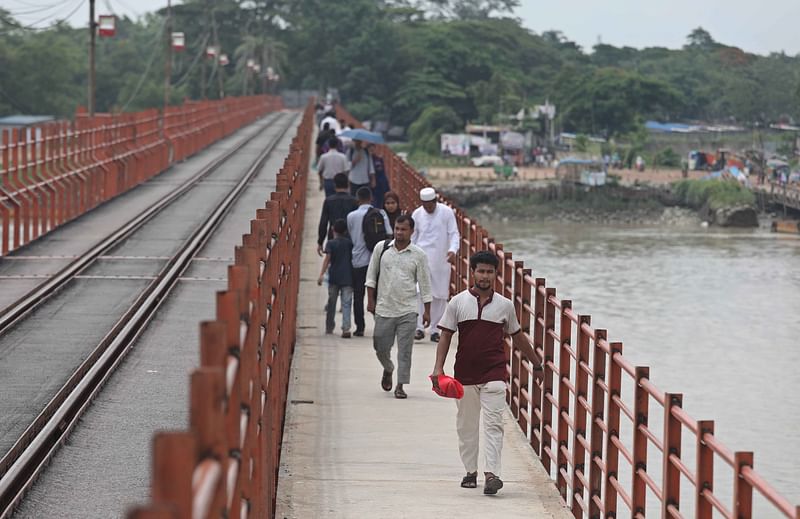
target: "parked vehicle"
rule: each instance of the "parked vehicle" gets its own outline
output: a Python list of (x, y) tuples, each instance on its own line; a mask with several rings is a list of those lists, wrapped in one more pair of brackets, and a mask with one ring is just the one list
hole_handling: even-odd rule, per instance
[(497, 166), (501, 166), (505, 163), (502, 158), (496, 155), (483, 155), (485, 156), (473, 157), (471, 160), (471, 164), (476, 167)]

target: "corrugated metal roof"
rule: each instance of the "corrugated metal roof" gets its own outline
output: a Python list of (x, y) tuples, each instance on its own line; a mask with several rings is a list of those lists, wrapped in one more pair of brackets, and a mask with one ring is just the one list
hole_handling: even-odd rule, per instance
[(27, 115), (14, 115), (0, 118), (0, 126), (23, 127), (35, 125), (55, 120), (55, 116)]

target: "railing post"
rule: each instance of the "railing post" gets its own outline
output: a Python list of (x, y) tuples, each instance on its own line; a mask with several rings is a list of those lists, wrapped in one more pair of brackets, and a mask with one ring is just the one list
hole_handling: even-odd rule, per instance
[(201, 367), (216, 367), (224, 371), (226, 367), (227, 349), (225, 341), (226, 335), (226, 327), (224, 323), (219, 321), (205, 321), (200, 323), (200, 363)]
[[(512, 414), (517, 420), (521, 427), (524, 422), (523, 432), (527, 435), (527, 424), (519, 408), (522, 407), (522, 388), (527, 387), (528, 377), (523, 380), (522, 358), (517, 356), (517, 351), (511, 343), (511, 354), (509, 358), (511, 370), (509, 390), (510, 394), (509, 403)], [(522, 294), (521, 271), (524, 264), (519, 261), (515, 261), (513, 268), (513, 283), (510, 283), (512, 290), (512, 302), (514, 306), (517, 319), (521, 326), (522, 304)], [(527, 402), (525, 406), (527, 412)]]
[(648, 437), (640, 430), (641, 426), (648, 427), (649, 395), (641, 385), (640, 380), (649, 378), (649, 367), (636, 366), (635, 371), (633, 441), (632, 492), (631, 496), (632, 504), (631, 514), (633, 518), (637, 513), (645, 514), (646, 500), (646, 484), (639, 471), (647, 472), (647, 461)]
[[(529, 443), (534, 450), (540, 457), (542, 456), (540, 439), (541, 435), (541, 423), (542, 401), (541, 381), (537, 382), (535, 376), (528, 391), (530, 400), (529, 405), (529, 418), (530, 431)], [(520, 277), (521, 291), (521, 311), (520, 322), (523, 332), (529, 335), (533, 344), (534, 351), (537, 352), (536, 341), (533, 331), (531, 328), (531, 312), (525, 309), (526, 305), (529, 309), (533, 309), (532, 296), (532, 287), (530, 283), (525, 280), (532, 275), (531, 269), (523, 269)], [(530, 360), (535, 363), (535, 358)], [(540, 436), (537, 438), (537, 431)]]
[(711, 519), (713, 512), (712, 505), (707, 501), (703, 495), (703, 490), (708, 490), (713, 492), (714, 482), (714, 462), (713, 458), (714, 454), (710, 447), (708, 447), (704, 440), (704, 434), (714, 435), (714, 421), (711, 420), (697, 421), (696, 454), (697, 459), (696, 474), (697, 483), (696, 490), (695, 519)]
[(503, 277), (505, 273), (504, 263), (503, 246), (501, 243), (495, 243), (494, 245), (495, 249), (494, 253), (497, 258), (499, 262), (499, 267), (497, 271), (497, 275), (495, 278), (495, 282), (494, 291), (500, 294), (505, 294), (505, 281)]
[(536, 318), (534, 335), (539, 338), (540, 344), (543, 348), (544, 356), (543, 378), (542, 385), (542, 411), (541, 444), (540, 455), (546, 471), (551, 476), (551, 465), (552, 441), (551, 434), (553, 422), (553, 405), (551, 399), (555, 397), (554, 388), (554, 373), (553, 366), (555, 361), (554, 338), (548, 333), (555, 330), (555, 307), (550, 301), (550, 297), (556, 298), (556, 288), (545, 288), (546, 280), (542, 278), (537, 278), (535, 288), (535, 302)]
[(753, 452), (736, 452), (734, 455), (734, 485), (732, 515), (734, 519), (752, 519), (753, 491), (753, 487), (746, 481), (742, 475), (742, 471), (744, 467), (753, 467), (754, 457)]
[(579, 475), (586, 479), (585, 463), (586, 451), (580, 440), (588, 441), (586, 433), (587, 411), (582, 402), (588, 402), (588, 375), (580, 363), (589, 363), (589, 343), (590, 339), (583, 329), (584, 324), (591, 325), (591, 316), (581, 314), (578, 318), (577, 331), (577, 340), (575, 368), (575, 392), (572, 405), (573, 411), (572, 452), (572, 488), (571, 493), (573, 497), (571, 509), (574, 517), (581, 518), (587, 510), (583, 509), (581, 503), (585, 503), (584, 498), (584, 487)]
[(589, 519), (601, 519), (604, 511), (602, 505), (603, 472), (596, 460), (603, 460), (604, 431), (600, 424), (605, 420), (605, 405), (606, 391), (600, 386), (605, 385), (607, 356), (604, 350), (598, 346), (598, 342), (607, 340), (607, 332), (603, 329), (596, 329), (593, 356), (592, 404), (591, 423), (591, 449), (589, 465)]
[(200, 458), (210, 456), (220, 463), (222, 476), (219, 482), (209, 509), (209, 517), (222, 516), (226, 504), (227, 484), (227, 446), (224, 431), (225, 371), (220, 367), (196, 369), (191, 376), (190, 393), (190, 423), (192, 431), (196, 434), (197, 446)]
[(186, 432), (156, 433), (153, 446), (153, 470), (151, 494), (155, 505), (171, 505), (175, 507), (177, 519), (190, 519), (192, 515), (192, 478), (196, 460), (196, 447), (194, 434)]
[(618, 480), (619, 456), (619, 450), (613, 442), (613, 438), (619, 438), (620, 418), (620, 407), (614, 402), (614, 397), (621, 398), (622, 370), (620, 365), (615, 359), (616, 355), (622, 356), (623, 346), (622, 342), (613, 342), (609, 344), (611, 352), (609, 356), (609, 374), (607, 402), (608, 414), (606, 423), (608, 432), (605, 439), (606, 455), (606, 465), (604, 506), (605, 516), (610, 519), (617, 517), (617, 501), (618, 495), (616, 490), (610, 482), (611, 478)]
[(571, 310), (573, 303), (569, 300), (561, 300), (561, 314), (559, 332), (560, 343), (559, 352), (558, 389), (558, 401), (557, 458), (557, 488), (568, 507), (571, 501), (567, 499), (568, 489), (567, 476), (569, 472), (568, 458), (569, 440), (569, 430), (568, 419), (570, 407), (569, 398), (570, 394), (569, 387), (564, 383), (570, 381), (571, 369), (571, 357), (566, 347), (571, 345), (572, 321), (567, 315), (567, 310)]
[(664, 423), (663, 446), (663, 457), (662, 461), (663, 475), (662, 479), (663, 491), (661, 510), (662, 517), (670, 517), (669, 507), (672, 506), (680, 510), (680, 471), (671, 460), (671, 456), (681, 459), (681, 446), (682, 424), (673, 414), (673, 409), (682, 407), (683, 394), (673, 393), (664, 393)]
[(508, 251), (504, 251), (503, 270), (503, 290), (502, 295), (513, 301), (514, 294), (513, 289), (514, 265), (513, 257), (512, 253)]

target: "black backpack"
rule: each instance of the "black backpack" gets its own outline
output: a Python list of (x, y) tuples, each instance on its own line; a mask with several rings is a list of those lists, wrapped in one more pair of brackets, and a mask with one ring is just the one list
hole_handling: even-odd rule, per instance
[(362, 227), (365, 243), (367, 248), (371, 253), (376, 245), (381, 241), (386, 239), (389, 235), (387, 231), (383, 214), (378, 208), (370, 207), (364, 216)]

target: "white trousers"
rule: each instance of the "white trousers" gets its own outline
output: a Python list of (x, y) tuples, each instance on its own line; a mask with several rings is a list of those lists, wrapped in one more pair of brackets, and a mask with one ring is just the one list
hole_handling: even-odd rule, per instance
[(499, 476), (501, 467), (501, 455), (504, 431), (503, 424), (503, 415), (506, 405), (506, 385), (504, 381), (492, 381), (484, 384), (474, 385), (465, 385), (463, 398), (456, 401), (458, 409), (457, 416), (457, 430), (459, 441), (459, 450), (462, 461), (467, 472), (471, 473), (478, 471), (478, 460), (481, 414), (483, 421), (485, 471)]
[[(431, 319), (430, 326), (431, 333), (441, 333), (437, 327), (445, 311), (447, 304), (447, 299), (433, 298), (431, 303), (430, 318)], [(423, 316), (424, 306), (418, 293), (418, 301), (419, 309), (417, 323), (417, 330), (424, 331), (425, 329), (422, 318)]]

